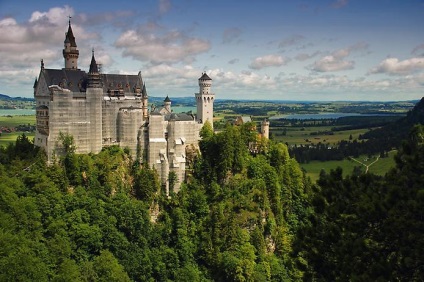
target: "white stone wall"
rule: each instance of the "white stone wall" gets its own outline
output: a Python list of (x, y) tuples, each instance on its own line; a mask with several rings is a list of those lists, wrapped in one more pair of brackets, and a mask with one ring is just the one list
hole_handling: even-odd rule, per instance
[[(126, 99), (123, 97), (119, 99), (116, 97), (111, 97), (103, 96), (102, 108), (103, 120), (102, 122), (103, 126), (102, 130), (103, 146), (118, 145), (119, 141), (117, 129), (117, 121), (119, 110), (122, 108), (127, 108), (131, 107), (138, 108), (142, 108), (142, 102), (141, 98), (131, 99)], [(134, 134), (137, 136), (137, 133)]]
[(143, 121), (142, 117), (143, 113), (141, 108), (135, 108), (129, 107), (131, 108), (121, 108), (118, 113), (117, 123), (118, 125), (118, 137), (119, 145), (124, 148), (129, 147), (131, 155), (135, 158), (137, 153), (138, 138), (138, 131), (141, 126)]

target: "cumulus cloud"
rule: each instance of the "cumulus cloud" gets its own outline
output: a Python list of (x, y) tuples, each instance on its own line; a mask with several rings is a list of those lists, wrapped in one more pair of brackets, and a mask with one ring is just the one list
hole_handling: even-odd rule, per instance
[(284, 65), (289, 61), (281, 56), (277, 55), (270, 54), (272, 55), (268, 55), (260, 57), (255, 58), (249, 65), (249, 68), (257, 70), (268, 67), (276, 67)]
[(228, 28), (224, 30), (222, 41), (225, 44), (233, 43), (239, 41), (242, 31), (238, 28)]
[(385, 73), (391, 75), (406, 75), (411, 74), (415, 72), (424, 70), (424, 57), (416, 57), (401, 61), (397, 58), (388, 58), (384, 60), (377, 66), (371, 69), (369, 73), (373, 74), (380, 73)]
[(31, 17), (29, 20), (30, 23), (50, 23), (56, 25), (64, 24), (63, 23), (64, 19), (66, 19), (74, 14), (74, 10), (70, 7), (66, 5), (62, 8), (63, 7), (55, 7), (48, 10), (50, 11), (44, 12), (36, 11), (32, 13)]
[[(3, 34), (0, 38), (0, 53), (3, 63), (13, 67), (15, 65), (27, 65), (33, 63), (37, 64), (42, 57), (47, 62), (53, 60), (61, 59), (61, 50), (67, 27), (68, 16), (74, 13), (72, 8), (65, 6), (60, 8), (56, 7), (44, 12), (37, 11), (33, 12), (27, 22), (19, 23), (13, 18), (5, 18), (0, 21), (0, 34)], [(97, 35), (93, 33), (87, 33), (79, 24), (73, 24), (72, 27), (77, 40), (78, 47), (82, 47), (87, 40), (97, 38)]]
[(310, 68), (311, 70), (319, 72), (330, 72), (346, 70), (353, 69), (354, 67), (354, 61), (348, 61), (344, 60), (344, 56), (340, 56), (343, 54), (334, 54), (326, 56), (315, 62), (314, 63)]
[[(39, 65), (39, 61), (42, 57), (47, 61), (55, 60), (59, 58), (61, 45), (56, 44), (62, 44), (64, 39), (64, 33), (67, 27), (66, 23), (68, 16), (73, 14), (73, 10), (67, 6), (60, 8), (53, 8), (46, 12), (34, 11), (28, 21), (24, 23), (19, 23), (13, 18), (5, 18), (0, 21), (0, 34), (3, 34), (0, 38), (0, 55), (3, 64), (9, 68), (34, 66)], [(56, 48), (52, 49), (55, 44)]]
[(115, 43), (115, 46), (123, 49), (123, 55), (126, 56), (132, 57), (137, 60), (150, 62), (154, 64), (167, 63), (174, 63), (193, 60), (194, 56), (207, 51), (210, 49), (210, 44), (208, 41), (198, 38), (192, 38), (181, 32), (175, 30), (161, 35), (141, 33), (134, 30), (128, 30), (119, 37)]
[(355, 62), (351, 60), (345, 60), (352, 52), (361, 51), (368, 49), (368, 44), (364, 42), (360, 42), (345, 48), (333, 51), (331, 54), (327, 55), (316, 61), (312, 65), (308, 67), (311, 70), (319, 72), (330, 72), (346, 70), (353, 69), (355, 64)]
[(315, 52), (310, 54), (306, 53), (300, 53), (294, 57), (298, 61), (304, 61), (312, 58), (320, 54), (322, 52), (317, 51)]

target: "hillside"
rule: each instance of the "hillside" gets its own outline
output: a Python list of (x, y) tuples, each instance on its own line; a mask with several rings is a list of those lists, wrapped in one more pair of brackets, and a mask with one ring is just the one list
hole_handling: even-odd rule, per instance
[(424, 98), (422, 98), (406, 116), (394, 122), (382, 127), (368, 132), (363, 135), (363, 139), (368, 139), (368, 143), (378, 143), (380, 147), (384, 147), (385, 150), (389, 150), (392, 148), (398, 148), (402, 141), (407, 138), (412, 126), (416, 124), (424, 124)]
[(0, 147), (0, 236), (3, 248), (0, 254), (0, 281), (303, 281), (420, 281), (424, 273), (422, 266), (424, 241), (423, 203), (424, 127), (417, 126), (411, 139), (402, 147), (397, 158), (397, 167), (384, 177), (367, 174), (343, 178), (341, 169), (321, 174), (317, 185), (310, 185), (296, 161), (289, 157), (286, 144), (260, 141), (254, 154), (248, 150), (248, 145), (256, 136), (250, 124), (239, 127), (228, 126), (221, 133), (212, 133), (211, 128), (203, 127), (200, 145), (201, 154), (192, 158), (189, 180), (177, 194), (173, 193), (168, 197), (161, 186), (155, 170), (133, 161), (126, 150), (115, 146), (104, 148), (99, 154), (77, 155), (71, 143), (64, 143), (66, 154), (47, 167), (45, 156), (36, 150), (30, 140), (23, 135), (7, 148)]

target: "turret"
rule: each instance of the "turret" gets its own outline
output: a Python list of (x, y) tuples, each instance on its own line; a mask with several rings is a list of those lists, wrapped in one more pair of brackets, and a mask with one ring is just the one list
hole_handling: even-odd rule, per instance
[(65, 34), (64, 47), (63, 51), (63, 55), (65, 62), (65, 69), (72, 69), (77, 70), (78, 68), (78, 63), (79, 51), (77, 48), (76, 42), (73, 33), (70, 21), (69, 19), (69, 23), (68, 30)]
[(269, 139), (269, 128), (270, 124), (269, 120), (265, 119), (261, 122), (261, 136), (266, 138)]
[[(148, 117), (148, 97), (145, 82), (142, 87), (142, 106), (143, 118), (145, 121)], [(141, 76), (140, 72), (139, 71), (139, 76)]]
[(102, 87), (101, 78), (96, 61), (94, 55), (94, 48), (92, 51), (92, 57), (88, 74), (88, 83), (87, 88), (100, 88)]
[(169, 97), (167, 96), (164, 101), (164, 108), (169, 112), (171, 112), (171, 101)]
[(211, 93), (212, 80), (206, 73), (202, 73), (202, 76), (198, 79), (199, 89), (199, 93), (195, 94), (197, 105), (197, 121), (203, 124), (208, 120), (213, 127), (213, 105), (215, 94)]
[(200, 89), (200, 93), (203, 94), (209, 94), (210, 92), (211, 85), (212, 83), (212, 79), (205, 73), (203, 73), (201, 77), (198, 80), (199, 87)]

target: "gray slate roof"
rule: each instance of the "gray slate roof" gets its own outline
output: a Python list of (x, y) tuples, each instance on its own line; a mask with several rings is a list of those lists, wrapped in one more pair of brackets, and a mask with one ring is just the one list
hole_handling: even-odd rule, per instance
[(198, 79), (201, 80), (212, 80), (206, 73), (202, 73), (204, 74)]
[[(48, 85), (59, 85), (60, 87), (68, 89), (73, 92), (85, 92), (87, 85), (87, 80), (88, 76), (86, 72), (81, 70), (65, 69), (46, 69), (42, 70), (44, 74)], [(101, 78), (103, 83), (103, 90), (105, 94), (110, 90), (117, 90), (122, 89), (126, 93), (135, 93), (135, 88), (139, 88), (145, 93), (147, 92), (143, 88), (143, 82), (141, 78), (137, 75), (106, 74), (101, 74)]]

